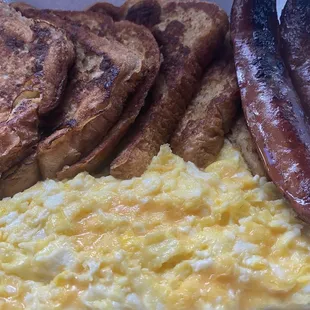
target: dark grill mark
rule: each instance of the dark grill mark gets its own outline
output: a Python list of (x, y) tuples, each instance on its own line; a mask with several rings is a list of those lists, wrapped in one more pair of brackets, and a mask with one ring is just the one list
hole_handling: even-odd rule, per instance
[(105, 89), (107, 89), (111, 87), (115, 79), (118, 75), (120, 70), (113, 64), (111, 60), (107, 55), (103, 54), (102, 56), (103, 58), (101, 62), (99, 67), (103, 72), (103, 74), (97, 79), (98, 83), (103, 84)]
[(14, 51), (22, 49), (24, 49), (24, 44), (26, 43), (22, 41), (12, 37), (7, 37), (5, 41), (6, 46), (10, 48), (10, 49)]
[(130, 8), (127, 13), (126, 19), (135, 23), (147, 26), (147, 27), (151, 27), (159, 23), (160, 22), (161, 8), (157, 1), (151, 1), (148, 3), (149, 2), (144, 2), (138, 3)]
[(33, 69), (33, 73), (37, 76), (39, 77), (43, 75), (43, 67), (44, 61), (47, 55), (49, 47), (49, 43), (48, 42), (50, 38), (51, 34), (49, 29), (45, 29), (40, 27), (39, 25), (34, 25), (33, 30), (36, 35), (36, 40), (33, 45), (30, 51), (30, 53), (35, 59), (35, 63)]

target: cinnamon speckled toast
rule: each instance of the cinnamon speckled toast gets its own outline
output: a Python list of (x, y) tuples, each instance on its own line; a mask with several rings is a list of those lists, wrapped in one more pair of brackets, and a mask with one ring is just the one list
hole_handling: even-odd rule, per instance
[(121, 9), (122, 15), (124, 19), (134, 22), (140, 25), (143, 25), (150, 28), (159, 23), (160, 23), (160, 19), (161, 13), (162, 8), (160, 2), (157, 0), (128, 0), (122, 5)]
[(70, 21), (70, 14), (63, 16), (57, 12), (25, 9), (22, 14), (30, 17), (34, 17), (46, 20), (65, 29), (75, 45), (77, 57), (75, 65), (70, 74), (69, 83), (62, 104), (62, 110), (58, 118), (57, 130), (38, 145), (38, 160), (43, 178), (56, 178), (58, 172), (67, 165), (74, 164), (95, 148), (121, 115), (126, 99), (135, 89), (143, 77), (141, 70), (143, 63), (143, 59), (139, 51), (131, 50), (114, 37), (113, 34), (102, 36), (97, 32), (91, 30), (87, 27), (79, 24), (76, 20)]
[[(145, 27), (134, 24), (128, 21), (121, 21), (114, 24), (111, 18), (106, 15), (94, 12), (76, 12), (43, 10), (39, 11), (19, 4), (14, 4), (15, 8), (22, 11), (25, 15), (36, 18), (45, 19), (65, 29), (66, 29), (76, 46), (79, 42), (80, 28), (90, 30), (94, 34), (114, 42), (118, 42), (129, 50), (141, 59), (139, 70), (139, 81), (142, 81), (137, 86), (133, 95), (126, 100), (122, 101), (123, 106), (115, 103), (115, 106), (123, 108), (125, 106), (123, 113), (114, 118), (118, 122), (113, 126), (109, 126), (109, 130), (100, 130), (101, 137), (97, 140), (98, 148), (90, 141), (84, 144), (91, 145), (88, 150), (75, 160), (69, 161), (65, 158), (56, 159), (56, 163), (65, 160), (65, 165), (56, 167), (47, 159), (42, 161), (42, 154), (53, 155), (48, 149), (48, 144), (53, 139), (62, 131), (62, 127), (72, 126), (72, 120), (68, 119), (70, 111), (73, 107), (73, 102), (80, 102), (77, 100), (69, 101), (66, 97), (61, 107), (55, 114), (55, 119), (53, 125), (59, 129), (39, 145), (39, 160), (43, 177), (57, 177), (61, 179), (68, 177), (72, 177), (82, 170), (91, 172), (101, 167), (104, 160), (114, 148), (125, 134), (138, 115), (144, 103), (145, 98), (149, 90), (153, 83), (159, 69), (160, 57), (158, 46), (153, 36)], [(52, 168), (53, 172), (51, 173), (43, 166), (45, 161)], [(67, 152), (61, 153), (63, 157), (68, 155), (68, 150), (63, 150)], [(108, 131), (109, 135), (100, 142), (105, 136)], [(76, 133), (70, 137), (74, 140)], [(92, 150), (88, 157), (86, 152)], [(127, 59), (122, 62), (127, 65)], [(57, 147), (54, 155), (57, 157)], [(122, 50), (123, 54), (126, 55), (126, 51)], [(81, 54), (77, 53), (79, 60)], [(69, 88), (73, 81), (70, 80)], [(89, 110), (89, 106), (84, 107)], [(42, 147), (47, 149), (42, 151)], [(118, 84), (123, 87), (122, 83)]]
[(0, 199), (4, 197), (10, 197), (19, 192), (21, 192), (37, 183), (41, 179), (41, 175), (37, 159), (36, 145), (29, 150), (30, 155), (17, 164), (16, 164), (9, 169), (3, 173), (0, 179)]
[(132, 50), (138, 50), (143, 57), (143, 64), (141, 70), (143, 77), (143, 81), (136, 89), (134, 93), (126, 102), (123, 112), (120, 117), (114, 125), (96, 148), (75, 164), (65, 166), (61, 171), (57, 173), (57, 178), (61, 179), (73, 177), (81, 171), (95, 172), (100, 169), (122, 139), (128, 131), (136, 119), (144, 105), (145, 99), (150, 89), (154, 82), (158, 72), (160, 64), (160, 54), (158, 46), (151, 32), (144, 27), (132, 23), (127, 21), (122, 21), (114, 24), (115, 36), (122, 42)]
[(88, 11), (105, 14), (111, 17), (116, 21), (123, 20), (128, 20), (133, 22), (139, 25), (143, 25), (147, 27), (152, 27), (160, 22), (161, 6), (159, 0), (127, 0), (122, 6), (118, 7), (106, 2), (99, 2), (90, 7)]
[(23, 17), (8, 5), (0, 1), (0, 56), (1, 60), (0, 67), (0, 173), (4, 172), (29, 155), (30, 150), (40, 139), (39, 127), (43, 116), (47, 114), (57, 106), (66, 84), (67, 72), (74, 60), (74, 50), (71, 42), (63, 31), (44, 21), (35, 21)]
[(217, 58), (207, 69), (201, 83), (200, 88), (179, 124), (171, 139), (171, 147), (174, 153), (182, 157), (184, 160), (193, 162), (200, 168), (204, 168), (215, 160), (224, 143), (224, 135), (228, 133), (235, 119), (236, 113), (239, 107), (240, 97), (235, 68), (234, 63), (232, 47), (230, 43), (229, 34)]
[(157, 154), (161, 145), (167, 142), (183, 115), (194, 94), (202, 74), (206, 67), (212, 60), (216, 51), (223, 42), (228, 29), (228, 18), (225, 12), (215, 4), (199, 2), (193, 2), (177, 4), (173, 2), (162, 7), (160, 18), (160, 23), (153, 27), (152, 31), (160, 47), (163, 58), (159, 74), (147, 102), (149, 109), (140, 116), (136, 125), (137, 131), (129, 140), (128, 144), (111, 164), (110, 171), (113, 176), (124, 179), (139, 176), (145, 171), (153, 156)]
[(99, 2), (97, 3), (96, 3), (90, 7), (89, 7), (87, 11), (90, 12), (94, 12), (106, 15), (111, 17), (113, 20), (118, 21), (122, 19), (122, 8), (117, 6), (114, 6), (113, 4), (106, 2)]
[(234, 147), (240, 151), (245, 161), (253, 175), (258, 175), (262, 177), (269, 177), (266, 171), (259, 155), (255, 144), (245, 121), (244, 116), (240, 116), (233, 126), (230, 133), (227, 137)]

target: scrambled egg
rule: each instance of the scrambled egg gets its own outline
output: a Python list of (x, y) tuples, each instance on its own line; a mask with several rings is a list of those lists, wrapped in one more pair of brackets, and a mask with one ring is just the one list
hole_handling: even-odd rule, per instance
[(127, 181), (122, 181), (109, 177), (95, 178), (85, 173), (80, 174), (72, 180), (64, 182), (45, 181), (14, 197), (0, 202), (0, 309), (187, 309), (261, 309), (267, 306), (286, 306), (290, 309), (295, 305), (310, 303), (310, 234), (303, 223), (296, 219), (290, 208), (277, 192), (273, 184), (257, 176), (253, 177), (247, 169), (239, 153), (227, 141), (218, 160), (203, 171), (175, 156), (167, 145), (163, 146), (143, 176)]

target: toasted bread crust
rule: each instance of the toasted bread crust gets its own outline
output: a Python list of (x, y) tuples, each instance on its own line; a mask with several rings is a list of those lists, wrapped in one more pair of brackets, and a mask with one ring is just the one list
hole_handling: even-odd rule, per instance
[[(67, 34), (71, 37), (74, 42), (77, 42), (81, 26), (83, 30), (87, 27), (86, 34), (89, 30), (99, 36), (106, 36), (113, 40), (114, 38), (113, 19), (109, 16), (94, 12), (76, 11), (39, 10), (19, 3), (15, 4), (15, 6), (22, 14), (30, 18), (46, 20), (53, 24), (66, 30)], [(62, 103), (58, 108), (52, 111), (47, 117), (43, 118), (44, 126), (47, 135), (51, 134), (56, 129), (60, 128), (65, 121), (66, 109)]]
[(88, 11), (89, 12), (83, 11), (65, 11), (49, 10), (45, 10), (42, 12), (50, 15), (52, 14), (62, 19), (62, 21), (67, 25), (62, 27), (69, 27), (71, 28), (70, 32), (73, 36), (75, 32), (74, 28), (82, 26), (87, 28), (93, 32), (100, 36), (107, 36), (108, 34), (113, 32), (114, 23), (112, 18), (110, 16), (99, 13)]
[[(79, 39), (78, 53), (80, 53), (75, 69), (76, 70), (67, 90), (65, 100), (65, 116), (62, 125), (63, 128), (53, 134), (40, 144), (38, 156), (43, 177), (48, 178), (52, 178), (56, 177), (56, 173), (61, 170), (64, 166), (72, 164), (96, 147), (121, 114), (125, 100), (130, 92), (134, 90), (139, 78), (140, 59), (116, 42), (109, 42), (106, 38), (94, 37), (89, 32), (88, 37), (91, 41)], [(98, 78), (93, 79), (88, 73), (84, 74), (85, 67), (83, 64), (87, 58), (92, 58), (92, 56), (98, 60), (94, 71)], [(66, 157), (60, 156), (60, 154), (66, 154)]]
[(27, 150), (38, 142), (40, 136), (38, 130), (41, 118), (57, 106), (66, 82), (67, 72), (74, 59), (74, 51), (73, 46), (63, 31), (44, 21), (34, 21), (23, 17), (13, 9), (0, 1), (0, 55), (1, 59), (0, 68), (0, 87), (1, 91), (0, 100), (0, 173), (13, 166), (28, 155)]
[(243, 116), (240, 116), (232, 128), (231, 133), (227, 137), (234, 147), (240, 151), (244, 159), (253, 175), (258, 175), (262, 177), (268, 177), (266, 171), (257, 151), (256, 146), (252, 138), (249, 130), (246, 124), (246, 122)]
[[(134, 176), (140, 176), (145, 170), (153, 157), (159, 151), (160, 145), (168, 141), (170, 136), (175, 129), (193, 95), (197, 83), (201, 77), (203, 70), (212, 59), (215, 51), (223, 40), (228, 28), (228, 17), (217, 5), (206, 3), (182, 3), (178, 5), (171, 3), (162, 9), (161, 22), (153, 28), (153, 33), (161, 49), (164, 60), (161, 66), (159, 75), (150, 96), (149, 108), (145, 114), (141, 116), (137, 125), (138, 131), (130, 140), (129, 144), (111, 164), (110, 171), (113, 176), (120, 178), (130, 178)], [(199, 28), (199, 33), (195, 30)]]
[(233, 58), (232, 47), (227, 39), (222, 55), (215, 60), (207, 70), (201, 84), (200, 89), (191, 103), (173, 135), (171, 139), (171, 147), (174, 153), (182, 157), (184, 160), (193, 162), (199, 167), (204, 168), (215, 160), (223, 145), (224, 141), (224, 136), (230, 129), (235, 117), (240, 102), (240, 98)]
[(32, 9), (34, 8), (30, 5), (24, 2), (13, 2), (9, 4), (11, 5), (10, 6), (15, 9), (15, 10), (20, 12), (27, 9)]
[(45, 20), (57, 26), (66, 30), (69, 35), (74, 36), (75, 31), (77, 31), (79, 26), (84, 26), (97, 34), (102, 36), (107, 34), (113, 26), (113, 18), (108, 15), (93, 11), (69, 11), (55, 10), (47, 9), (39, 10), (29, 5), (22, 2), (15, 2), (9, 5), (13, 7), (18, 11), (29, 18), (37, 19), (41, 20)]
[(160, 22), (161, 6), (158, 0), (128, 0), (120, 7), (116, 7), (109, 3), (104, 2), (100, 2), (95, 4), (88, 9), (88, 11), (104, 14), (111, 17), (116, 21), (124, 20), (124, 19), (135, 23), (139, 25), (143, 25), (150, 28), (159, 23)]
[[(71, 73), (69, 83), (63, 101), (62, 112), (57, 124), (59, 129), (38, 145), (38, 158), (41, 171), (44, 178), (55, 178), (57, 174), (64, 166), (74, 164), (94, 149), (121, 115), (126, 99), (135, 89), (143, 77), (141, 70), (144, 64), (140, 52), (121, 43), (121, 33), (115, 27), (107, 32), (107, 28), (101, 26), (97, 19), (90, 19), (88, 14), (97, 14), (91, 12), (83, 13), (43, 11), (32, 12), (27, 9), (23, 14), (38, 14), (40, 19), (44, 18), (64, 28), (75, 43), (77, 54), (77, 61)], [(124, 24), (121, 28), (127, 27), (129, 22), (119, 22)], [(84, 16), (89, 18), (85, 25), (83, 20)]]
[(138, 49), (144, 57), (142, 72), (143, 76), (143, 82), (138, 88), (133, 96), (127, 102), (124, 110), (120, 118), (100, 144), (87, 156), (72, 166), (66, 166), (59, 172), (56, 174), (58, 179), (70, 178), (83, 171), (94, 172), (101, 168), (104, 162), (110, 155), (136, 119), (142, 108), (147, 94), (154, 82), (158, 72), (160, 64), (160, 54), (158, 46), (152, 34), (146, 28), (127, 21), (123, 21), (114, 24), (117, 36), (119, 39), (133, 49)]
[(103, 14), (109, 16), (113, 18), (113, 20), (117, 21), (121, 20), (123, 16), (121, 7), (114, 6), (113, 4), (105, 2), (99, 2), (95, 4), (88, 8), (87, 12), (94, 12)]
[(127, 0), (121, 7), (122, 14), (124, 19), (131, 21), (137, 24), (147, 26), (145, 27), (151, 28), (156, 24), (160, 23), (161, 10), (161, 6), (158, 0)]
[(33, 152), (20, 163), (14, 166), (7, 171), (3, 173), (0, 179), (0, 199), (7, 197), (12, 197), (15, 193), (21, 192), (37, 183), (41, 178), (40, 172), (37, 160), (36, 152), (34, 149)]

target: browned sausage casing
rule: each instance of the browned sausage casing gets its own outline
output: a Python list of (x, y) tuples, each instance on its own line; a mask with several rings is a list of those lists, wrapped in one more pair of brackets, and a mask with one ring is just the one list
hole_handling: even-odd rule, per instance
[(298, 94), (305, 109), (310, 113), (310, 0), (288, 0), (282, 12), (281, 19), (282, 53), (294, 86)]
[(247, 122), (269, 175), (274, 182), (285, 195), (301, 218), (310, 223), (310, 126), (307, 116), (302, 108), (298, 97), (286, 70), (283, 60), (280, 55), (279, 32), (275, 0), (234, 0), (232, 12), (232, 36), (235, 54), (235, 61), (239, 86), (241, 91), (242, 103)]

